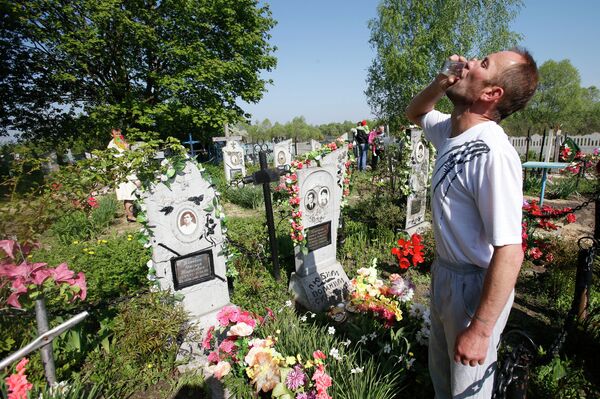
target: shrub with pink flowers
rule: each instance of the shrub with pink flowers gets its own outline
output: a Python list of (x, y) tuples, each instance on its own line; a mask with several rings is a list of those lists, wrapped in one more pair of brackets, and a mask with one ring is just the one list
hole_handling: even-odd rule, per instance
[(271, 310), (265, 318), (258, 317), (235, 306), (227, 306), (218, 313), (217, 318), (219, 324), (217, 328), (212, 327), (207, 331), (201, 347), (208, 352), (208, 362), (207, 371), (216, 378), (220, 380), (229, 376), (243, 377), (249, 381), (255, 393), (270, 394), (272, 398), (319, 399), (331, 399), (327, 391), (332, 384), (332, 380), (326, 370), (325, 361), (327, 356), (319, 350), (314, 351), (312, 359), (302, 359), (301, 355), (285, 356), (276, 349), (278, 338), (271, 336), (260, 338), (254, 333), (264, 322), (275, 317)]
[[(67, 263), (62, 263), (54, 268), (48, 267), (47, 263), (32, 263), (28, 262), (27, 256), (32, 247), (27, 245), (19, 245), (15, 240), (0, 240), (0, 248), (6, 254), (0, 261), (0, 304), (4, 302), (12, 307), (21, 309), (22, 305), (20, 301), (24, 295), (26, 302), (34, 300), (44, 295), (44, 291), (51, 289), (56, 285), (60, 286), (60, 295), (71, 301), (78, 299), (85, 300), (87, 292), (86, 278), (82, 272), (77, 274), (68, 268)], [(6, 299), (1, 298), (7, 293)]]
[(538, 229), (547, 232), (558, 230), (560, 226), (553, 221), (560, 220), (562, 224), (567, 224), (575, 222), (576, 218), (572, 208), (567, 207), (560, 209), (554, 208), (548, 205), (539, 206), (537, 200), (532, 200), (531, 202), (525, 201), (523, 208), (522, 233), (522, 247), (526, 258), (536, 264), (543, 264), (552, 262), (554, 259), (554, 255), (551, 250), (551, 244), (547, 235), (539, 234)]
[(302, 213), (300, 210), (300, 189), (298, 185), (297, 171), (312, 165), (319, 165), (323, 157), (332, 152), (344, 146), (348, 147), (348, 159), (345, 164), (345, 171), (339, 182), (342, 193), (342, 207), (344, 204), (344, 200), (350, 193), (350, 188), (351, 178), (354, 160), (352, 149), (352, 144), (348, 144), (343, 139), (339, 139), (334, 142), (324, 145), (320, 148), (302, 155), (299, 159), (292, 161), (290, 170), (286, 175), (282, 176), (279, 184), (276, 188), (276, 197), (281, 205), (290, 208), (290, 236), (294, 245), (300, 247), (304, 252), (306, 249), (306, 237), (304, 233), (304, 227), (302, 224)]

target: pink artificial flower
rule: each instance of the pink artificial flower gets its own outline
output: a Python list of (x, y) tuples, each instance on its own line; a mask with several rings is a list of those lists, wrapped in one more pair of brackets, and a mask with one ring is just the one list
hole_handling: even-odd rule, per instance
[(235, 319), (234, 322), (242, 322), (254, 328), (256, 325), (256, 321), (250, 313), (246, 311), (242, 311), (244, 312), (239, 313)]
[(219, 352), (217, 351), (212, 351), (214, 352), (210, 352), (207, 358), (207, 360), (211, 363), (217, 363), (220, 361)]
[(8, 389), (8, 399), (27, 399), (28, 395), (28, 392), (32, 389), (33, 385), (27, 381), (27, 377), (25, 373), (25, 367), (29, 361), (27, 358), (23, 358), (16, 366), (17, 373), (11, 375), (5, 379), (6, 384)]
[(240, 312), (239, 308), (235, 306), (227, 306), (221, 309), (217, 315), (217, 319), (222, 327), (228, 326), (230, 322), (235, 322)]
[(600, 154), (600, 149), (598, 148), (594, 148), (593, 153), (594, 156), (596, 156)]
[(69, 283), (73, 281), (74, 271), (69, 269), (66, 263), (62, 263), (52, 270), (52, 278), (58, 283), (64, 283), (62, 282)]
[(235, 341), (230, 339), (225, 339), (227, 340), (222, 341), (219, 347), (220, 350), (225, 353), (230, 354), (232, 353), (235, 347)]
[(320, 350), (317, 350), (313, 352), (313, 356), (315, 360), (321, 359), (322, 360), (326, 359), (326, 355)]
[(552, 253), (548, 253), (545, 258), (546, 261), (548, 262), (552, 262), (554, 259), (554, 255)]
[(332, 380), (330, 376), (326, 373), (323, 365), (317, 365), (316, 369), (313, 375), (312, 380), (314, 380), (317, 391), (317, 399), (332, 399), (326, 392), (327, 388), (332, 385)]
[(210, 326), (206, 333), (206, 334), (202, 342), (201, 347), (206, 350), (210, 349), (211, 345), (211, 340), (213, 339), (213, 335), (212, 332), (213, 332), (215, 328), (214, 326)]
[(70, 284), (73, 287), (78, 287), (79, 291), (74, 295), (73, 300), (77, 299), (78, 298), (81, 300), (85, 300), (87, 295), (87, 285), (84, 273), (83, 272), (79, 272), (76, 278), (71, 281)]
[(9, 257), (14, 260), (14, 255), (13, 253), (16, 242), (13, 240), (0, 240), (0, 249), (4, 250), (4, 251), (7, 255)]

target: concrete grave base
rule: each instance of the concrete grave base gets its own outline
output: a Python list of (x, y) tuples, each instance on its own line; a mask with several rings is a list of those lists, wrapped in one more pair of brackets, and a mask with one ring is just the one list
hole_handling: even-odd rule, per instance
[(425, 232), (431, 229), (431, 224), (428, 222), (422, 222), (422, 223), (412, 226), (404, 230), (410, 235), (417, 233), (422, 235)]
[(203, 375), (209, 388), (212, 399), (226, 399), (232, 396), (222, 383), (208, 373), (206, 369), (209, 363), (205, 352), (201, 347), (201, 343), (204, 338), (210, 326), (218, 327), (217, 314), (221, 309), (221, 308), (189, 321), (194, 324), (197, 330), (201, 332), (200, 337), (194, 335), (185, 337), (179, 349), (176, 360), (178, 362), (186, 362), (177, 367), (179, 373), (197, 373)]
[(330, 306), (334, 306), (343, 301), (347, 296), (349, 292), (349, 280), (341, 264), (337, 262), (327, 267), (319, 267), (317, 271), (309, 274), (306, 276), (301, 276), (296, 273), (291, 273), (289, 289), (294, 295), (296, 301), (306, 308), (314, 312), (319, 312), (327, 310)]

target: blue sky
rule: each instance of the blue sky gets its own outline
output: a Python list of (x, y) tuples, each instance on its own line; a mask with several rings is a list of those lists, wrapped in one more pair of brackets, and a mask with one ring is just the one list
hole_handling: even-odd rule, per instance
[[(245, 110), (253, 115), (252, 121), (268, 118), (273, 122), (286, 122), (297, 116), (304, 116), (309, 124), (360, 120), (372, 117), (365, 95), (367, 71), (375, 55), (368, 42), (370, 35), (367, 22), (376, 16), (377, 0), (268, 0), (272, 13), (278, 24), (272, 31), (271, 43), (279, 49), (275, 52), (278, 62), (277, 69), (263, 76), (273, 80), (273, 85), (268, 86), (268, 91), (259, 103), (244, 106)], [(524, 0), (525, 5), (511, 27), (525, 37), (522, 44), (530, 50), (539, 65), (549, 59), (559, 60), (569, 59), (580, 72), (583, 86), (600, 85), (600, 0)]]

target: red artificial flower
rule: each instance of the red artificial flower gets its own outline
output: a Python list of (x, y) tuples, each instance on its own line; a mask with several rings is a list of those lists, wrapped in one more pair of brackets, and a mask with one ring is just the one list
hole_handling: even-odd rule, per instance
[(87, 198), (87, 202), (90, 207), (93, 208), (97, 208), (99, 206), (96, 198), (92, 196), (91, 196)]
[(570, 223), (574, 223), (576, 220), (576, 218), (575, 214), (571, 213), (569, 213), (566, 217), (567, 222)]

